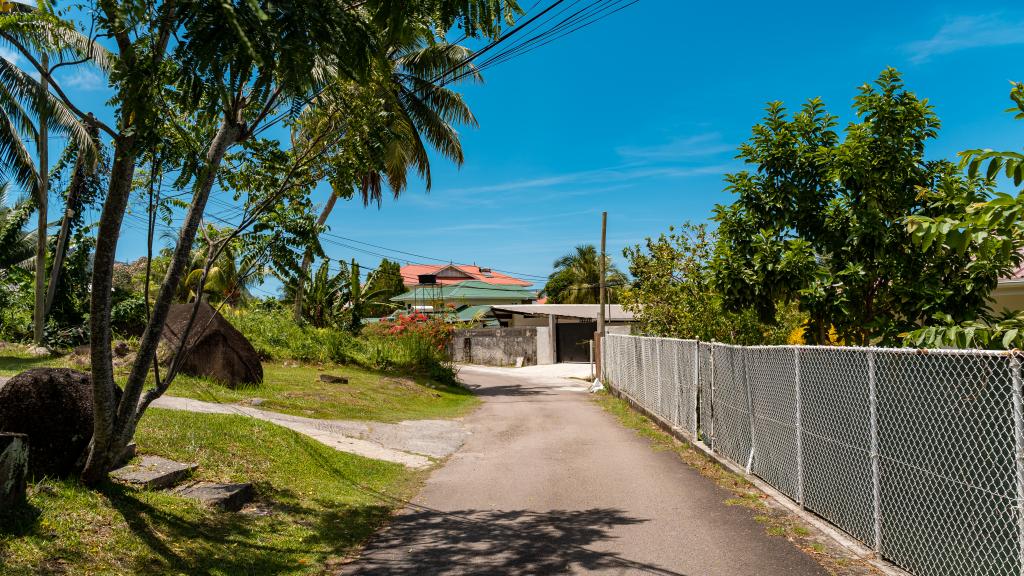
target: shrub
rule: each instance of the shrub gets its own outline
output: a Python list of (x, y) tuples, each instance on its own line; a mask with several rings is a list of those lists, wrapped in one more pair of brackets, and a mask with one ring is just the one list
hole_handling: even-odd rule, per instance
[(366, 362), (375, 368), (384, 370), (399, 369), (404, 372), (425, 376), (437, 381), (454, 384), (456, 373), (453, 363), (449, 359), (447, 349), (452, 337), (453, 326), (437, 318), (429, 318), (421, 313), (407, 315), (399, 314), (395, 320), (384, 320), (379, 323), (367, 326), (363, 331), (366, 348)]

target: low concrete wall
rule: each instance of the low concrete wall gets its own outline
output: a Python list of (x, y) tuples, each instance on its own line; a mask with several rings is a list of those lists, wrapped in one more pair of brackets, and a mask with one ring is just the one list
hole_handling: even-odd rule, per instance
[(457, 362), (498, 366), (515, 366), (519, 357), (523, 358), (523, 365), (537, 365), (538, 328), (532, 327), (522, 328), (491, 328), (460, 330), (455, 332), (449, 350), (451, 358)]

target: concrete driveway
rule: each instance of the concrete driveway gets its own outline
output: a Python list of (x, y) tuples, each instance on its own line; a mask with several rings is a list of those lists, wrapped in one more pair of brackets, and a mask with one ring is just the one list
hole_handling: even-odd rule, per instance
[(371, 541), (360, 558), (344, 568), (342, 573), (363, 575), (422, 574), (551, 574), (574, 573), (689, 575), (816, 575), (826, 573), (819, 565), (783, 538), (768, 536), (747, 510), (722, 503), (732, 495), (705, 479), (669, 451), (659, 452), (592, 402), (579, 381), (551, 376), (537, 370), (464, 367), (459, 376), (485, 400), (483, 406), (464, 420), (471, 434), (463, 447), (429, 478), (419, 495), (395, 517), (388, 528)]

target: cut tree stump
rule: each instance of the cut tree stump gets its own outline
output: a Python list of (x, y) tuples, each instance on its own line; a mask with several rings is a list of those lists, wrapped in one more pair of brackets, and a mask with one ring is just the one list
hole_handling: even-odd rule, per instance
[(255, 496), (252, 484), (247, 483), (235, 484), (222, 484), (207, 482), (198, 482), (193, 484), (180, 487), (174, 491), (184, 497), (196, 500), (204, 504), (228, 511), (238, 511)]
[(15, 433), (0, 433), (0, 511), (10, 509), (24, 504), (26, 500), (26, 480), (28, 473), (28, 456), (29, 448), (27, 435)]
[(197, 464), (186, 464), (151, 455), (146, 455), (141, 457), (137, 463), (119, 468), (111, 472), (111, 477), (118, 481), (142, 488), (153, 490), (168, 488), (178, 483), (189, 475), (197, 468)]

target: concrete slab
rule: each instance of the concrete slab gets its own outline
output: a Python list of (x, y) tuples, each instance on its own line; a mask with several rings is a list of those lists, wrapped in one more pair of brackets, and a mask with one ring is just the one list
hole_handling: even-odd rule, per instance
[(146, 489), (154, 490), (167, 488), (176, 484), (188, 476), (197, 468), (197, 464), (187, 464), (177, 462), (157, 456), (143, 455), (137, 463), (122, 467), (111, 472), (111, 477), (118, 481)]
[(223, 484), (208, 482), (197, 482), (177, 488), (174, 492), (184, 497), (200, 501), (201, 503), (228, 511), (237, 511), (254, 498), (255, 492), (251, 483), (229, 484)]
[(233, 414), (247, 416), (277, 424), (308, 436), (337, 450), (375, 459), (398, 463), (414, 469), (427, 468), (434, 464), (432, 458), (444, 458), (461, 448), (468, 434), (460, 420), (417, 420), (387, 423), (369, 421), (321, 420), (261, 410), (249, 406), (213, 403), (190, 399), (164, 396), (153, 403), (154, 407), (206, 413)]

